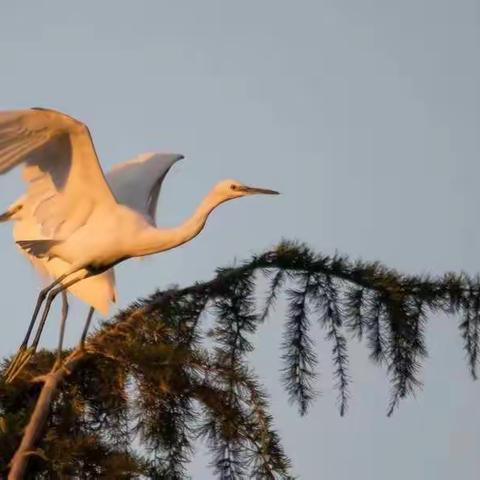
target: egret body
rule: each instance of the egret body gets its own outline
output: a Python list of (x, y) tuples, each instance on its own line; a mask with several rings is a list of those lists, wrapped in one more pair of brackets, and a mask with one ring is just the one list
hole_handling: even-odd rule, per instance
[[(119, 203), (126, 205), (143, 215), (146, 220), (154, 226), (159, 193), (164, 179), (173, 164), (182, 157), (177, 154), (151, 153), (144, 153), (115, 166), (106, 176), (108, 183)], [(101, 274), (88, 278), (69, 287), (68, 291), (91, 306), (85, 324), (81, 339), (80, 346), (83, 346), (95, 308), (105, 315), (107, 315), (111, 302), (115, 302), (116, 297), (114, 272), (113, 268)], [(41, 231), (31, 212), (39, 205), (28, 195), (24, 195), (11, 205), (5, 213), (0, 215), (0, 221), (14, 221), (13, 235), (16, 240), (27, 237), (32, 238), (41, 236)], [(70, 269), (71, 265), (60, 258), (42, 259), (32, 256), (20, 248), (20, 250), (34, 266), (39, 273), (44, 277), (56, 279)], [(62, 314), (57, 357), (57, 362), (61, 361), (61, 354), (66, 320), (68, 313), (68, 301), (66, 292), (62, 292)], [(31, 331), (30, 327), (22, 344), (21, 349), (26, 347)], [(39, 328), (35, 337), (34, 346), (38, 343), (43, 329)]]
[[(0, 112), (0, 174), (5, 173), (20, 163), (24, 163), (23, 175), (28, 184), (27, 194), (35, 206), (30, 213), (40, 229), (41, 237), (18, 239), (17, 244), (29, 254), (40, 259), (61, 259), (70, 265), (69, 269), (40, 293), (32, 318), (29, 329), (34, 325), (41, 306), (45, 303), (40, 325), (46, 321), (51, 303), (58, 294), (87, 278), (104, 273), (117, 264), (129, 258), (154, 254), (174, 248), (194, 238), (203, 228), (211, 212), (218, 206), (226, 201), (254, 194), (278, 194), (276, 191), (246, 186), (236, 180), (224, 180), (215, 185), (199, 205), (192, 216), (179, 226), (171, 228), (156, 228), (142, 214), (118, 202), (108, 184), (99, 163), (88, 128), (81, 122), (63, 113), (45, 109), (31, 109), (15, 111)], [(36, 345), (35, 341), (33, 349), (20, 352), (20, 369), (34, 352)], [(20, 370), (15, 367), (8, 377), (13, 380)]]

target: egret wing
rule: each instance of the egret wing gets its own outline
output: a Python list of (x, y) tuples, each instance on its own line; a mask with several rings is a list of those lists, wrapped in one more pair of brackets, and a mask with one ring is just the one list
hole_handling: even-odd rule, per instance
[(114, 166), (106, 175), (107, 180), (118, 202), (131, 208), (142, 214), (151, 225), (156, 226), (155, 220), (159, 194), (163, 182), (167, 174), (174, 163), (182, 157), (181, 155), (164, 154), (156, 153), (143, 153), (127, 161)]
[[(74, 285), (69, 287), (68, 291), (103, 314), (107, 316), (111, 302), (115, 302), (116, 294), (114, 272), (112, 267), (112, 269), (81, 281)], [(31, 238), (40, 239), (44, 238), (40, 226), (36, 221), (29, 213), (34, 209), (35, 205), (31, 203), (27, 203), (26, 207), (22, 202), (22, 207), (18, 214), (14, 220), (13, 233), (13, 237), (17, 241), (27, 238)], [(45, 280), (48, 285), (51, 281), (50, 278), (56, 279), (71, 269), (71, 264), (59, 258), (38, 258), (30, 254), (22, 248), (19, 248), (20, 252), (30, 261), (39, 273)], [(23, 202), (23, 198), (19, 201)]]
[(88, 128), (81, 122), (60, 112), (44, 109), (31, 109), (0, 112), (0, 174), (4, 174), (20, 163), (24, 163), (23, 176), (28, 185), (25, 203), (33, 206), (32, 215), (41, 227), (42, 234), (50, 238), (62, 238), (69, 235), (86, 222), (94, 209), (101, 204), (107, 205), (116, 203), (115, 198), (107, 183), (99, 163)]

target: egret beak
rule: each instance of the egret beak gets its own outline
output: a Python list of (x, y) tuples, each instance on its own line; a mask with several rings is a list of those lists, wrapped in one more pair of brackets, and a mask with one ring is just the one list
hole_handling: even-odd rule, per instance
[(243, 186), (238, 188), (239, 190), (244, 192), (247, 194), (262, 194), (273, 195), (277, 195), (280, 193), (277, 191), (268, 189), (253, 187)]
[(184, 155), (180, 154), (178, 156), (177, 154), (176, 161), (178, 161), (182, 160), (186, 157)]

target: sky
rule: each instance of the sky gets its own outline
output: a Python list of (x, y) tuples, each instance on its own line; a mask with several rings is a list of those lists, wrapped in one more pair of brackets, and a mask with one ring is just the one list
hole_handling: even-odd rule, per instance
[[(325, 0), (305, 1), (266, 0), (93, 1), (4, 1), (0, 9), (0, 109), (42, 106), (62, 110), (89, 124), (100, 159), (105, 168), (145, 151), (178, 151), (187, 157), (170, 172), (163, 188), (157, 218), (160, 225), (173, 225), (186, 218), (200, 199), (218, 179), (229, 178), (282, 191), (279, 197), (250, 198), (228, 203), (214, 212), (202, 234), (189, 244), (146, 260), (127, 262), (116, 269), (120, 308), (158, 288), (210, 278), (216, 268), (265, 250), (283, 238), (303, 240), (321, 253), (341, 252), (355, 258), (381, 261), (406, 273), (480, 272), (480, 220), (478, 215), (480, 164), (480, 3), (476, 0)], [(457, 328), (459, 318), (431, 316), (426, 334), (429, 354), (423, 369), (424, 390), (403, 403), (392, 418), (385, 417), (389, 395), (386, 373), (371, 364), (364, 347), (351, 343), (352, 397), (348, 414), (340, 419), (332, 386), (329, 347), (321, 341), (318, 348), (321, 371), (318, 387), (322, 393), (307, 416), (301, 419), (288, 402), (279, 380), (281, 335), (284, 316), (280, 307), (258, 334), (253, 363), (270, 394), (275, 422), (299, 479), (412, 480), (476, 479), (480, 468), (479, 383), (470, 380)], [(12, 354), (23, 337), (40, 285), (35, 273), (14, 247), (8, 224), (0, 226), (2, 328), (0, 355)], [(23, 190), (18, 171), (0, 178), (0, 208), (6, 208)], [(74, 302), (66, 334), (70, 345), (78, 338), (87, 306)], [(210, 478), (207, 456), (201, 454), (191, 463), (192, 478)], [(42, 345), (56, 346), (58, 310), (50, 318)]]

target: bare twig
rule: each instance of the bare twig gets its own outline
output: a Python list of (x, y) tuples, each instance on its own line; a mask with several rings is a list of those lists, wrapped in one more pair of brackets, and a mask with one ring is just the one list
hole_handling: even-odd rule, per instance
[(37, 381), (43, 381), (43, 386), (39, 397), (24, 433), (22, 440), (15, 454), (10, 463), (11, 468), (8, 476), (8, 480), (20, 480), (24, 478), (30, 456), (37, 453), (35, 447), (40, 437), (48, 417), (51, 404), (54, 398), (59, 384), (75, 367), (80, 360), (87, 353), (85, 350), (77, 349), (70, 354), (60, 366), (54, 365), (51, 371), (47, 374), (35, 379)]

